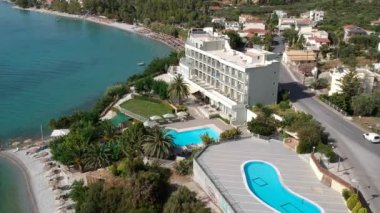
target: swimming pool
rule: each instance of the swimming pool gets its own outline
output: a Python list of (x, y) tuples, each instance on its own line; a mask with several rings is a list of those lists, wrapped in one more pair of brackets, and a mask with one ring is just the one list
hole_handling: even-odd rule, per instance
[(324, 213), (324, 210), (315, 203), (293, 192), (284, 185), (281, 178), (280, 174), (276, 167), (269, 163), (262, 161), (248, 161), (242, 165), (242, 171), (244, 180), (252, 195), (259, 199), (263, 203), (270, 208), (277, 212), (290, 213)]
[(199, 128), (201, 129), (197, 129), (186, 131), (178, 132), (170, 128), (168, 134), (172, 136), (173, 136), (174, 142), (176, 145), (180, 146), (184, 146), (192, 144), (200, 144), (202, 143), (201, 136), (207, 133), (210, 137), (216, 140), (220, 139), (219, 138), (219, 133), (213, 129), (211, 128)]

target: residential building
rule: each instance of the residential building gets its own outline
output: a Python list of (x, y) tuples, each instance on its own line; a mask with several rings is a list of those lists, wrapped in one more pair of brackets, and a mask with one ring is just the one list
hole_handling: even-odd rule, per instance
[[(360, 79), (361, 83), (361, 88), (363, 92), (372, 92), (376, 90), (380, 89), (380, 74), (373, 72), (366, 68), (356, 68), (355, 72), (357, 73), (357, 77)], [(340, 93), (342, 92), (341, 85), (341, 79), (351, 71), (348, 68), (344, 67), (339, 67), (335, 68), (330, 71), (331, 81), (329, 95), (332, 95), (336, 93)]]
[(299, 31), (300, 30), (305, 27), (307, 27), (307, 28), (312, 26), (313, 25), (311, 20), (309, 19), (295, 19), (294, 22), (295, 30)]
[(301, 14), (301, 17), (304, 18), (310, 19), (312, 21), (316, 23), (322, 21), (323, 21), (324, 17), (324, 11), (314, 10), (312, 10)]
[(224, 26), (225, 24), (226, 19), (223, 17), (213, 17), (211, 22), (214, 23)]
[(281, 33), (282, 32), (287, 29), (289, 29), (295, 26), (295, 19), (291, 18), (279, 18), (278, 29)]
[(241, 26), (239, 22), (236, 22), (232, 21), (230, 22), (225, 22), (225, 29), (228, 30), (239, 31), (241, 28)]
[(303, 35), (305, 39), (305, 46), (307, 50), (319, 51), (320, 47), (325, 44), (328, 45), (330, 44), (330, 41), (328, 37), (328, 33), (325, 31), (321, 31), (313, 30), (312, 29), (311, 34), (303, 34)]
[(268, 32), (264, 29), (245, 29), (247, 30), (243, 30), (243, 32), (239, 32), (240, 37), (244, 37), (251, 38), (257, 36), (261, 37), (261, 38), (265, 37), (265, 36)]
[(375, 26), (380, 25), (380, 20), (375, 20), (370, 22), (372, 26)]
[(301, 80), (302, 78), (303, 83), (307, 83), (304, 81), (309, 79), (306, 79), (306, 77), (313, 79), (316, 75), (318, 70), (317, 71), (316, 64), (316, 55), (313, 51), (307, 50), (289, 50), (284, 52), (282, 60), (291, 70), (295, 71), (296, 77)]
[(348, 42), (350, 38), (354, 36), (367, 35), (367, 33), (363, 28), (353, 25), (347, 25), (345, 26), (344, 27), (344, 41), (347, 42)]
[(185, 79), (193, 89), (191, 91), (199, 91), (210, 105), (216, 106), (219, 111), (221, 116), (232, 120), (233, 122), (242, 123), (246, 121), (247, 111), (247, 107), (255, 105), (259, 103), (264, 104), (271, 104), (276, 103), (279, 77), (279, 62), (277, 54), (262, 50), (254, 49), (247, 49), (244, 53), (231, 49), (227, 38), (223, 36), (217, 37), (206, 32), (202, 29), (192, 29), (186, 42), (185, 49), (185, 57), (180, 60), (180, 66), (179, 73), (183, 75)]
[(265, 30), (266, 27), (264, 21), (260, 20), (255, 20), (257, 21), (248, 22), (244, 23), (243, 26), (243, 30), (252, 29), (258, 29)]
[(281, 10), (274, 10), (273, 13), (276, 14), (279, 19), (282, 18), (286, 18), (287, 17), (287, 13), (285, 11)]
[(258, 17), (248, 14), (241, 14), (239, 17), (239, 23), (244, 24), (246, 23), (255, 21), (260, 20)]

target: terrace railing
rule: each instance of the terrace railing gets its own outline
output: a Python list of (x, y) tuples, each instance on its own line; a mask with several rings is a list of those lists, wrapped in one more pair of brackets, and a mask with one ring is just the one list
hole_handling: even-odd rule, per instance
[(118, 110), (123, 113), (132, 118), (140, 121), (143, 122), (147, 121), (148, 119), (144, 117), (130, 111), (120, 107), (118, 107)]

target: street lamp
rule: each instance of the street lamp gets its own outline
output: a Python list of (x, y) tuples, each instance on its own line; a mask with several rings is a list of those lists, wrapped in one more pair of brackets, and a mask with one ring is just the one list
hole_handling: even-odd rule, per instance
[(315, 152), (315, 148), (317, 147), (314, 146), (312, 147), (313, 149), (312, 153), (314, 154)]

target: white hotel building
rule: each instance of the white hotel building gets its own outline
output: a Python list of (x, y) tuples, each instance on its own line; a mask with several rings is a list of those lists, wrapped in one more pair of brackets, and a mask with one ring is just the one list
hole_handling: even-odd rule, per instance
[(277, 97), (279, 74), (279, 61), (276, 54), (267, 51), (255, 49), (247, 49), (244, 53), (231, 49), (228, 40), (224, 36), (214, 35), (201, 29), (192, 29), (189, 34), (185, 47), (185, 57), (180, 60), (180, 67), (178, 72), (183, 75), (185, 79), (189, 84), (193, 91), (199, 91), (211, 105), (219, 109), (219, 114), (223, 117), (230, 119), (234, 122), (239, 123), (244, 123), (247, 119), (247, 107), (259, 104), (273, 104), (277, 102)]

